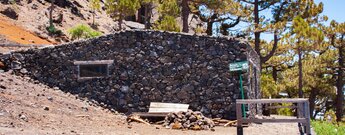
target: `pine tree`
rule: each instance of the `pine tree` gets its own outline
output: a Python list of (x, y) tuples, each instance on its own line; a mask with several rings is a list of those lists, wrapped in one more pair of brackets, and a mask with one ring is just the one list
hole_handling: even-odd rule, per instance
[(142, 0), (141, 3), (145, 8), (145, 12), (144, 19), (145, 29), (150, 29), (151, 27), (151, 22), (152, 10), (154, 9), (154, 5), (157, 4), (158, 4), (159, 0)]
[(90, 0), (90, 7), (92, 11), (92, 25), (95, 26), (95, 16), (96, 12), (100, 10), (101, 5), (100, 4), (100, 0)]
[[(265, 27), (262, 23), (258, 22), (258, 14), (262, 9), (255, 9), (260, 7), (254, 7), (253, 17), (254, 23), (254, 47), (256, 51), (259, 55), (261, 59), (261, 63), (263, 68), (267, 66), (267, 65), (271, 65), (273, 77), (277, 75), (277, 68), (275, 64), (270, 64), (264, 65), (273, 57), (277, 50), (279, 42), (282, 37), (278, 35), (283, 35), (284, 32), (289, 34), (285, 34), (285, 38), (292, 46), (292, 50), (296, 55), (298, 59), (297, 64), (299, 76), (298, 77), (298, 81), (299, 97), (303, 97), (303, 69), (302, 58), (305, 53), (311, 51), (316, 46), (312, 46), (306, 47), (310, 44), (318, 43), (314, 41), (322, 39), (322, 34), (320, 30), (316, 29), (313, 25), (317, 25), (320, 19), (319, 15), (323, 9), (323, 3), (316, 4), (312, 1), (307, 0), (303, 1), (295, 0), (297, 1), (286, 1), (275, 3), (268, 3), (262, 2), (261, 5), (255, 5), (261, 1), (255, 0), (255, 2), (249, 4), (254, 4), (254, 6), (263, 6), (263, 9), (267, 8), (272, 7), (273, 19), (270, 23), (267, 23)], [(261, 44), (260, 34), (266, 31), (272, 31), (274, 38), (271, 45), (273, 47), (267, 47), (267, 44)], [(292, 22), (292, 26), (291, 23), (288, 22)], [(320, 39), (313, 39), (318, 38)]]
[[(330, 79), (331, 78), (323, 76), (327, 73), (323, 64), (317, 64), (321, 61), (316, 59), (321, 58), (322, 51), (326, 50), (329, 45), (323, 42), (324, 36), (322, 32), (318, 27), (320, 19), (319, 15), (322, 11), (322, 4), (317, 5), (311, 1), (294, 1), (291, 3), (286, 3), (286, 5), (280, 2), (280, 6), (276, 6), (273, 12), (274, 19), (272, 23), (264, 27), (260, 27), (258, 34), (263, 31), (273, 31), (274, 35), (273, 41), (267, 43), (260, 41), (259, 44), (259, 49), (256, 48), (260, 53), (261, 60), (267, 60), (263, 67), (269, 70), (272, 74), (272, 78), (276, 81), (278, 90), (283, 90), (289, 93), (289, 96), (298, 95), (298, 97), (308, 96), (311, 103), (311, 110), (314, 110), (314, 102), (317, 96), (328, 91), (325, 90), (332, 90), (332, 85), (329, 85)], [(278, 37), (277, 31), (281, 31), (279, 33), (283, 36)], [(321, 83), (327, 83), (327, 85), (317, 85)], [(284, 13), (279, 15), (278, 12), (279, 10)], [(255, 41), (255, 47), (258, 47), (257, 41)], [(291, 25), (287, 22), (292, 22)], [(256, 32), (259, 29), (255, 29)], [(279, 75), (283, 77), (278, 77)]]
[[(285, 89), (284, 85), (281, 85), (281, 83), (286, 84), (290, 84), (291, 87), (294, 83), (290, 81), (284, 82), (285, 76), (283, 76), (283, 72), (290, 69), (294, 67), (294, 65), (290, 63), (292, 62), (294, 58), (294, 54), (290, 52), (291, 48), (292, 47), (288, 44), (284, 42), (279, 42), (274, 56), (265, 63), (265, 65), (262, 70), (261, 77), (261, 90), (263, 93), (263, 97), (278, 97), (279, 92), (284, 91)], [(271, 50), (273, 46), (274, 45), (272, 45), (274, 41), (267, 42), (263, 40), (262, 40), (260, 44), (262, 45), (262, 50)]]
[[(241, 0), (243, 5), (250, 5), (248, 9), (253, 14), (248, 20), (252, 27), (246, 32), (253, 32), (253, 45), (255, 49), (260, 56), (262, 64), (262, 90), (265, 97), (276, 96), (278, 92), (283, 91), (287, 92), (290, 97), (308, 97), (310, 102), (310, 113), (321, 111), (326, 101), (335, 97), (337, 114), (337, 120), (340, 120), (343, 114), (344, 98), (343, 92), (344, 82), (344, 45), (345, 25), (333, 21), (330, 27), (322, 26), (322, 21), (328, 18), (320, 15), (323, 9), (323, 3), (317, 4), (310, 0), (295, 0), (287, 1), (283, 0), (279, 1)], [(264, 41), (259, 38), (262, 33), (273, 33), (273, 41)], [(272, 18), (265, 18), (259, 15), (264, 10), (268, 10), (272, 11)], [(315, 117), (316, 113), (315, 114), (311, 117)], [(335, 87), (337, 90), (335, 94)]]
[(60, 36), (62, 35), (62, 31), (57, 29), (54, 25), (53, 22), (53, 13), (55, 6), (55, 0), (50, 0), (51, 4), (49, 8), (49, 25), (50, 26), (46, 27), (46, 29), (49, 33), (49, 35), (54, 36)]
[[(330, 74), (330, 72), (328, 69), (329, 65), (333, 63), (333, 59), (334, 52), (329, 50), (321, 53), (314, 51), (313, 53), (305, 54), (302, 62), (303, 66), (303, 87), (304, 95), (309, 98), (310, 108), (310, 112), (312, 119), (319, 112), (324, 109), (323, 104), (333, 97), (334, 93), (334, 88), (332, 84), (335, 80)], [(281, 72), (282, 76), (278, 81), (278, 90), (284, 91), (288, 92), (290, 97), (298, 97), (298, 82), (299, 72), (298, 74), (299, 67), (296, 65)], [(319, 107), (315, 109), (315, 106)], [(312, 113), (315, 111), (316, 113)]]
[(154, 29), (160, 30), (171, 31), (180, 32), (180, 27), (176, 20), (176, 19), (180, 14), (180, 9), (176, 0), (165, 0), (161, 2), (158, 8), (158, 10), (160, 14), (160, 18), (155, 23)]
[(299, 77), (298, 81), (299, 87), (299, 97), (302, 98), (303, 96), (303, 76), (302, 57), (307, 53), (313, 50), (318, 48), (319, 43), (323, 41), (324, 37), (323, 32), (318, 29), (314, 27), (310, 26), (310, 24), (301, 17), (299, 16), (298, 16), (293, 20), (292, 33), (290, 42), (292, 46), (293, 44), (293, 48), (297, 55), (298, 59)]
[(114, 19), (118, 21), (119, 29), (122, 30), (122, 25), (123, 21), (126, 16), (135, 15), (135, 14), (140, 7), (140, 1), (138, 0), (105, 0), (105, 6), (108, 14)]
[[(286, 24), (287, 20), (283, 20), (282, 17), (287, 12), (286, 7), (287, 7), (293, 2), (288, 3), (287, 1), (283, 0), (274, 0), (270, 1), (262, 0), (241, 0), (242, 4), (247, 7), (246, 10), (252, 14), (249, 18), (249, 23), (254, 27), (248, 30), (248, 32), (254, 34), (254, 48), (257, 53), (260, 57), (261, 67), (263, 67), (262, 65), (272, 57), (276, 51), (279, 39), (280, 39), (279, 34), (283, 33), (282, 29), (283, 30)], [(261, 34), (264, 32), (268, 32), (272, 30), (274, 38), (273, 41), (273, 46), (270, 51), (268, 51), (265, 55), (261, 53), (262, 49), (261, 42)], [(268, 11), (266, 10), (271, 10), (272, 12), (272, 20), (265, 19), (264, 17), (259, 14), (262, 12)]]
[(345, 75), (344, 71), (345, 69), (345, 63), (344, 65), (345, 59), (345, 44), (344, 40), (345, 36), (345, 23), (337, 23), (337, 22), (333, 20), (330, 25), (330, 26), (325, 29), (326, 32), (328, 36), (330, 43), (330, 44), (335, 52), (336, 52), (334, 56), (334, 63), (337, 63), (333, 66), (334, 72), (335, 70), (334, 75), (337, 79), (335, 85), (337, 89), (336, 104), (336, 111), (337, 121), (341, 121), (342, 115), (343, 117), (344, 101), (344, 95), (343, 91), (345, 79), (344, 77)]
[[(302, 68), (303, 84), (302, 88), (304, 92), (303, 95), (309, 98), (310, 104), (310, 112), (312, 115), (315, 109), (315, 112), (320, 112), (324, 108), (323, 104), (333, 97), (334, 85), (331, 83), (335, 81), (335, 79), (332, 75), (334, 70), (329, 70), (334, 66), (335, 60), (335, 51), (328, 48), (331, 48), (327, 42), (323, 42), (324, 40), (322, 36), (316, 34), (319, 32), (311, 32), (310, 28), (311, 29), (316, 29), (315, 27), (311, 27), (311, 28), (306, 27), (306, 31), (307, 35), (314, 35), (313, 38), (308, 37), (309, 41), (303, 41), (308, 44), (302, 48), (304, 48), (303, 55)], [(271, 64), (276, 66), (280, 71), (277, 78), (273, 84), (277, 85), (277, 91), (284, 91), (288, 93), (289, 97), (297, 97), (299, 90), (299, 75), (300, 66), (298, 66), (298, 61), (296, 61), (297, 45), (291, 46), (290, 43), (296, 43), (294, 36), (287, 35), (282, 40), (282, 44), (280, 44), (277, 51), (281, 55), (274, 56), (267, 62)], [(285, 50), (285, 49), (289, 49), (285, 53), (281, 53), (281, 50)], [(311, 117), (315, 117), (316, 113)], [(321, 32), (319, 28), (317, 31)], [(263, 70), (265, 73), (266, 71), (264, 68)], [(318, 108), (314, 109), (316, 105)], [(269, 66), (270, 68), (275, 66)], [(314, 38), (319, 37), (320, 39)], [(282, 46), (284, 49), (281, 49)]]
[(49, 8), (49, 28), (54, 28), (53, 21), (53, 11), (55, 7), (54, 4), (55, 0), (51, 0), (51, 6)]
[(188, 33), (189, 31), (189, 27), (188, 20), (190, 12), (189, 4), (188, 2), (192, 0), (181, 0), (181, 10), (182, 26), (182, 32)]
[[(282, 37), (280, 36), (288, 30), (293, 19), (297, 16), (302, 16), (302, 18), (310, 18), (317, 15), (322, 11), (323, 7), (322, 3), (317, 5), (311, 0), (293, 0), (289, 1), (285, 0), (274, 0), (270, 1), (264, 0), (240, 0), (244, 6), (245, 6), (250, 8), (246, 8), (247, 12), (253, 13), (248, 20), (252, 27), (246, 32), (253, 33), (254, 39), (254, 48), (260, 57), (261, 61), (261, 66), (265, 67), (263, 64), (267, 62), (275, 53), (278, 47), (278, 43)], [(263, 45), (261, 45), (261, 33), (272, 33), (273, 37), (273, 42), (271, 50), (262, 50)], [(260, 12), (266, 12), (271, 10), (272, 14), (271, 18), (262, 16)]]
[(234, 27), (240, 23), (243, 18), (249, 14), (248, 10), (245, 10), (245, 7), (244, 7), (238, 2), (231, 0), (213, 1), (215, 0), (201, 0), (199, 1), (194, 1), (194, 3), (191, 3), (191, 12), (199, 17), (201, 21), (205, 22), (207, 26), (206, 31), (207, 35), (212, 35), (213, 33), (213, 24), (218, 23), (220, 23), (222, 27), (221, 28), (222, 32), (224, 35), (228, 35), (227, 30), (230, 28)]
[(176, 0), (163, 0), (165, 1), (161, 1), (159, 6), (158, 9), (158, 10), (162, 17), (163, 16), (168, 15), (170, 16), (177, 17), (179, 16), (181, 11), (178, 4)]

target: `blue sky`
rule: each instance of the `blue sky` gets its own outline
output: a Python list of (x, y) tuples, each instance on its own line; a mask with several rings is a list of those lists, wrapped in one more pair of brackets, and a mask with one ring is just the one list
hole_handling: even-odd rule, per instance
[(328, 16), (329, 20), (328, 23), (331, 20), (337, 20), (335, 21), (342, 23), (340, 22), (345, 22), (345, 0), (315, 0), (316, 3), (322, 2), (324, 5), (324, 9), (322, 14)]
[[(322, 2), (324, 5), (324, 7), (322, 15), (324, 15), (328, 16), (328, 20), (326, 23), (326, 25), (329, 25), (329, 23), (331, 20), (335, 20), (340, 23), (345, 22), (345, 0), (314, 0), (316, 4)], [(273, 35), (271, 34), (267, 34), (263, 33), (261, 36), (261, 38), (267, 41), (269, 41), (273, 40)], [(263, 14), (266, 14), (271, 15), (270, 11), (266, 11), (268, 12)]]

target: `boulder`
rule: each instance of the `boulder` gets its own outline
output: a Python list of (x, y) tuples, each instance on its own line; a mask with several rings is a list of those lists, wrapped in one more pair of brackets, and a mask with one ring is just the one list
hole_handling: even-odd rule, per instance
[(13, 8), (9, 7), (8, 8), (4, 9), (6, 10), (0, 11), (1, 14), (3, 14), (8, 17), (12, 19), (17, 20), (19, 15), (18, 14)]
[(4, 63), (0, 61), (0, 69), (5, 69), (5, 64)]

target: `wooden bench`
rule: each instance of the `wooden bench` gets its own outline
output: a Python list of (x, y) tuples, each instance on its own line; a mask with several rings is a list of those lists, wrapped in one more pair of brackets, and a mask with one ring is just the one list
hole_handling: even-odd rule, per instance
[(169, 103), (168, 103), (152, 102), (150, 104), (149, 111), (147, 112), (136, 112), (132, 114), (139, 115), (141, 117), (165, 117), (168, 113), (172, 112), (187, 111), (189, 106), (188, 104)]
[[(248, 99), (244, 100), (238, 99), (236, 101), (236, 106), (237, 126), (237, 135), (243, 135), (243, 128), (242, 124), (245, 123), (249, 123), (253, 122), (258, 123), (266, 123), (264, 122), (273, 123), (293, 123), (291, 122), (297, 123), (303, 127), (305, 131), (301, 131), (308, 135), (312, 134), (311, 133), (309, 107), (309, 103), (308, 99), (298, 98), (294, 98), (296, 99), (251, 99), (253, 100)], [(245, 104), (249, 105), (266, 104), (270, 104), (273, 103), (292, 103), (297, 105), (295, 106), (280, 106), (270, 107), (270, 109), (283, 108), (296, 108), (297, 110), (297, 118), (293, 119), (268, 119), (248, 118), (242, 117), (243, 110), (242, 109), (242, 105), (246, 105)]]

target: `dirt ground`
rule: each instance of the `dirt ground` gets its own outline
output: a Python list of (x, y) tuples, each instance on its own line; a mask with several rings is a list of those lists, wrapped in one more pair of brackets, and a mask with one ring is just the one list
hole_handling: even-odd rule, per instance
[[(236, 127), (225, 127), (219, 126), (215, 127), (215, 131), (196, 131), (188, 130), (184, 131), (180, 130), (166, 129), (160, 125), (153, 125), (151, 126), (133, 122), (129, 126), (126, 120), (126, 116), (104, 109), (86, 100), (80, 99), (73, 95), (61, 91), (57, 88), (51, 88), (30, 79), (12, 75), (7, 72), (5, 73), (0, 73), (0, 135), (11, 135), (48, 134), (52, 135), (59, 134), (69, 134), (92, 135), (96, 134), (113, 135), (153, 135), (151, 134), (165, 135), (236, 135)], [(291, 135), (298, 135), (297, 124), (267, 124), (257, 125), (253, 124), (246, 128), (244, 130), (245, 135), (278, 135), (282, 134)]]
[[(39, 37), (35, 34), (27, 30), (26, 30), (19, 25), (15, 23), (15, 22), (0, 14), (0, 45), (11, 44), (19, 44), (26, 45), (30, 44), (31, 45), (54, 44), (54, 42), (49, 41), (45, 39), (43, 39)], [(6, 53), (10, 51), (18, 50), (21, 49), (26, 48), (28, 47), (10, 47), (0, 46), (0, 53)]]
[(0, 15), (0, 35), (3, 35), (10, 41), (22, 44), (52, 44), (52, 43), (46, 40), (41, 38), (30, 32), (19, 26), (2, 15)]
[[(49, 12), (50, 2), (42, 0), (43, 1), (32, 0), (29, 4), (28, 0), (23, 0), (16, 4), (0, 4), (0, 12), (8, 8), (14, 9), (14, 10), (18, 15), (18, 19), (16, 20), (11, 19), (18, 25), (23, 27), (23, 28), (40, 36), (40, 37), (44, 37), (51, 41), (62, 42), (65, 41), (58, 41), (53, 37), (49, 36), (47, 30), (46, 32), (46, 27), (49, 26)], [(62, 30), (64, 34), (68, 35), (68, 30), (78, 24), (91, 24), (92, 20), (92, 16), (91, 11), (89, 4), (89, 0), (73, 0), (71, 5), (64, 5), (67, 7), (60, 7), (56, 5), (53, 11), (53, 18), (56, 19), (59, 15), (63, 16), (62, 22), (58, 23), (54, 23), (54, 25), (58, 30)], [(100, 26), (96, 28), (99, 31), (106, 34), (109, 33), (114, 32), (112, 27), (116, 25), (112, 18), (108, 17), (105, 11), (101, 10), (102, 11), (96, 12), (95, 22)], [(80, 13), (80, 15), (74, 14), (72, 13), (72, 9), (68, 6), (72, 6), (73, 4), (76, 8), (76, 12)]]

